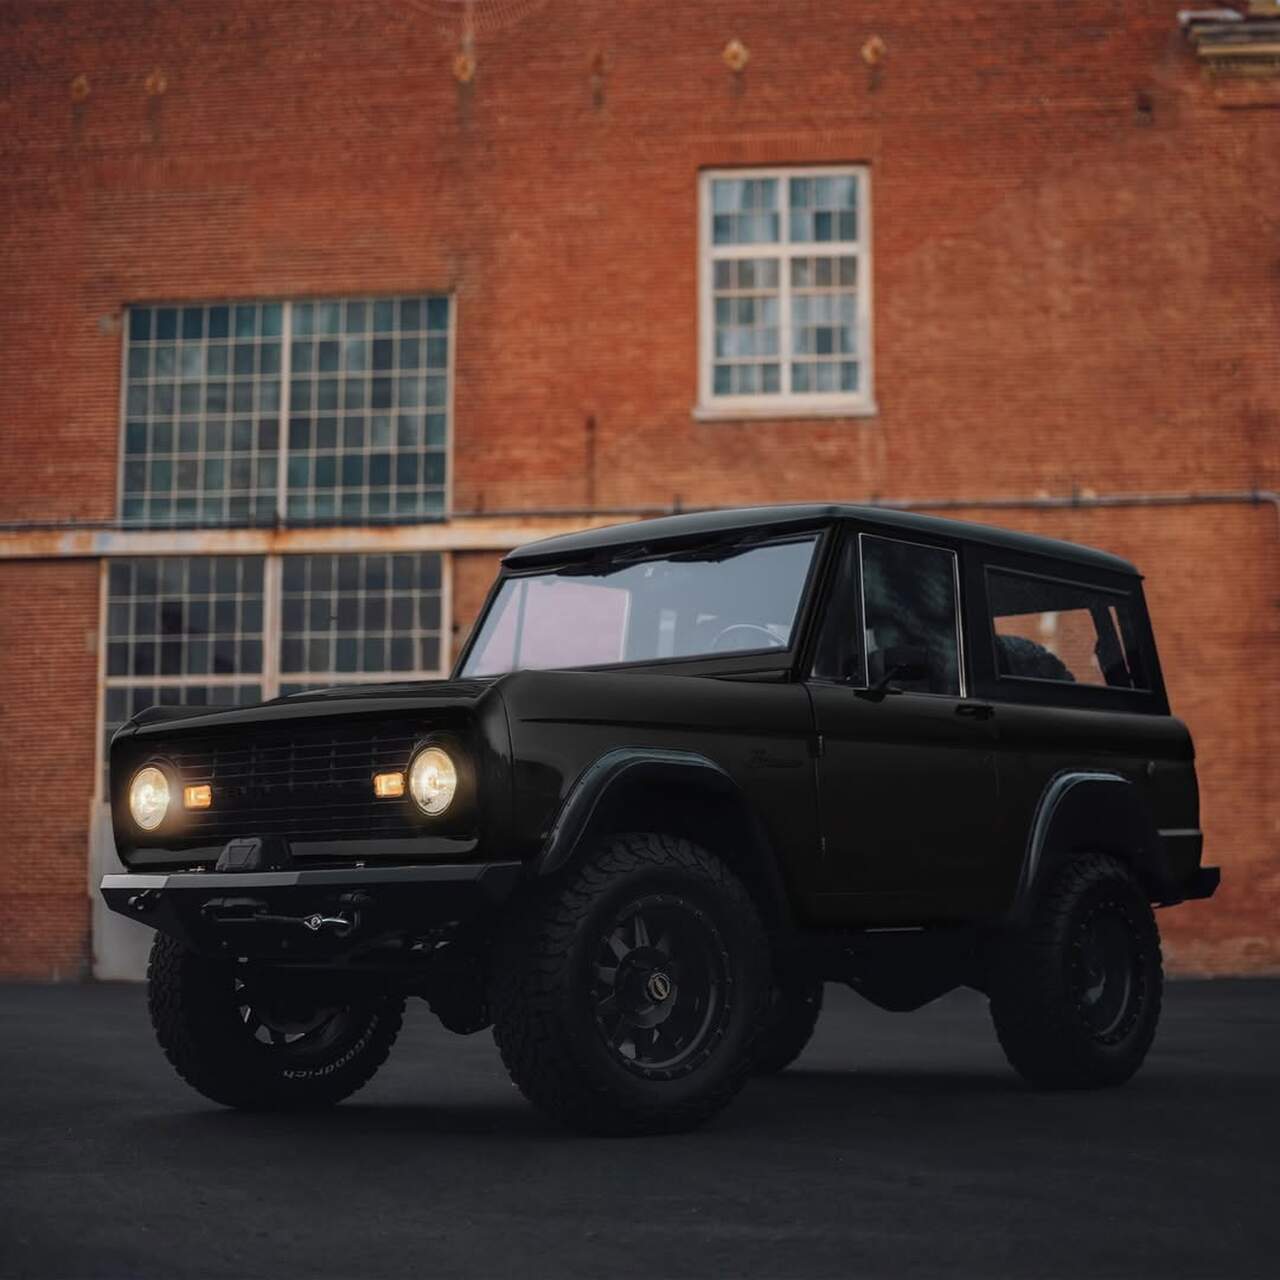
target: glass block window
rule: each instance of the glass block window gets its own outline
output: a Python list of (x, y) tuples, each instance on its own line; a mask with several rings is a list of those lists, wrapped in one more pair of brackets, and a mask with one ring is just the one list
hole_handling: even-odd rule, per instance
[(451, 309), (447, 296), (131, 307), (127, 316), (120, 518), (127, 527), (161, 527), (410, 521), (444, 516), (447, 475)]
[(436, 553), (378, 555), (370, 554), (287, 556), (283, 562), (280, 653), (280, 680), (299, 686), (314, 684), (331, 685), (353, 675), (412, 677), (438, 674), (442, 658), (441, 557)]
[(871, 411), (871, 376), (867, 170), (860, 168), (824, 168), (767, 172), (719, 171), (702, 175), (701, 343), (700, 408), (713, 414)]

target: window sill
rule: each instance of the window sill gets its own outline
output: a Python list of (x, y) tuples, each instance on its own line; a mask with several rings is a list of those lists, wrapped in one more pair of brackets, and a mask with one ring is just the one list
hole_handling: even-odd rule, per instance
[(694, 405), (690, 416), (697, 421), (767, 421), (801, 419), (837, 419), (870, 418), (878, 416), (879, 410), (876, 402), (861, 401), (857, 402), (827, 405), (782, 404), (766, 406), (718, 406)]

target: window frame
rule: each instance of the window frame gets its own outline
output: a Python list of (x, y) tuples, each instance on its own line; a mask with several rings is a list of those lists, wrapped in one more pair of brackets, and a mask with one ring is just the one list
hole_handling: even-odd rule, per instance
[[(119, 528), (140, 532), (165, 532), (195, 530), (269, 529), (278, 526), (321, 528), (382, 527), (411, 524), (438, 524), (451, 520), (454, 500), (454, 453), (458, 302), (455, 290), (426, 287), (385, 292), (227, 297), (135, 298), (124, 304), (121, 313), (116, 484), (114, 519)], [(416, 297), (445, 299), (447, 307), (443, 456), (445, 461), (439, 514), (389, 512), (385, 515), (314, 517), (290, 517), (288, 473), (294, 309), (303, 304), (392, 301)], [(124, 519), (126, 480), (131, 313), (137, 310), (150, 310), (217, 307), (264, 306), (277, 303), (282, 309), (281, 330), (280, 401), (277, 413), (277, 466), (273, 516), (269, 522), (257, 517), (214, 522), (177, 520), (160, 521)]]
[[(873, 416), (879, 413), (874, 394), (873, 251), (870, 167), (863, 163), (704, 169), (699, 172), (698, 207), (698, 288), (699, 292), (698, 397), (692, 416), (699, 420), (727, 420)], [(717, 396), (713, 394), (715, 327), (714, 269), (717, 261), (747, 258), (776, 258), (779, 262), (779, 356), (784, 384), (789, 384), (791, 359), (790, 264), (792, 258), (851, 255), (857, 259), (855, 333), (859, 336), (855, 356), (859, 365), (861, 389), (856, 394), (845, 391)], [(788, 191), (790, 179), (852, 176), (857, 184), (857, 240), (849, 241), (794, 242), (790, 239), (789, 198), (780, 213), (780, 239), (774, 243), (714, 246), (711, 227), (712, 185), (715, 180), (777, 179)]]
[[(690, 674), (743, 674), (767, 671), (795, 672), (811, 641), (810, 628), (819, 596), (833, 532), (830, 524), (817, 523), (783, 531), (767, 530), (752, 546), (765, 546), (811, 538), (816, 542), (797, 605), (788, 646), (732, 651), (716, 654), (679, 655), (645, 660), (540, 669), (552, 671), (658, 671), (673, 670)], [(582, 564), (583, 556), (510, 570), (504, 566), (495, 579), (452, 666), (451, 679), (492, 680), (501, 675), (467, 675), (464, 671), (482, 631), (482, 625), (508, 581), (551, 573)], [(735, 540), (735, 531), (728, 531), (719, 537), (649, 543), (653, 554), (639, 559), (656, 559), (695, 546)]]
[[(816, 619), (805, 661), (805, 680), (866, 693), (870, 688), (866, 630), (864, 555), (863, 542), (867, 537), (906, 544), (949, 554), (952, 558), (953, 589), (956, 612), (957, 667), (960, 692), (944, 694), (926, 690), (898, 690), (894, 696), (907, 695), (957, 700), (973, 698), (973, 681), (968, 668), (968, 642), (966, 637), (965, 586), (960, 547), (946, 542), (931, 542), (904, 536), (892, 528), (853, 525), (848, 527), (833, 551), (829, 585), (822, 600), (823, 616)], [(831, 614), (842, 603), (852, 604), (855, 617), (855, 642), (862, 679), (817, 674), (814, 669), (822, 630)], [(851, 547), (853, 551), (853, 570), (857, 582), (851, 583), (841, 577), (843, 555)]]
[(1136, 617), (1125, 618), (1118, 610), (1116, 617), (1117, 637), (1122, 647), (1127, 668), (1129, 662), (1128, 641), (1133, 640), (1140, 673), (1146, 683), (1139, 685), (1112, 685), (1105, 682), (1077, 680), (1066, 681), (1001, 671), (999, 665), (997, 618), (991, 606), (991, 575), (998, 575), (1058, 586), (1103, 597), (1114, 597), (1114, 602), (1133, 607), (1133, 594), (1121, 588), (1067, 578), (1043, 572), (1012, 568), (1002, 564), (986, 563), (983, 567), (986, 606), (984, 613), (991, 649), (991, 656), (997, 686), (1010, 682), (1027, 685), (1148, 696), (1152, 693), (1151, 678), (1147, 671), (1141, 629)]
[[(974, 696), (990, 703), (1048, 709), (1057, 707), (1110, 712), (1168, 715), (1169, 706), (1141, 577), (1060, 559), (987, 546), (970, 546), (966, 551), (965, 577), (970, 602), (969, 625)], [(999, 674), (986, 573), (991, 569), (1062, 582), (1072, 586), (1127, 597), (1133, 610), (1132, 623), (1147, 688), (1139, 690), (1114, 686), (1072, 683)]]
[[(901, 693), (950, 699), (964, 699), (969, 696), (964, 637), (964, 620), (962, 586), (958, 551), (953, 547), (865, 530), (859, 530), (857, 534), (858, 604), (858, 638), (863, 674), (869, 680), (869, 658), (866, 637), (865, 570), (865, 540), (869, 537), (947, 554), (951, 557), (957, 663), (958, 693), (937, 693), (931, 690), (902, 690)], [(871, 687), (868, 682), (856, 687), (866, 690)]]

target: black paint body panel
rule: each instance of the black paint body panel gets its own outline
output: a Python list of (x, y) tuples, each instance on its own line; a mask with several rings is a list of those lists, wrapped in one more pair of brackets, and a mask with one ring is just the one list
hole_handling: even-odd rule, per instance
[[(538, 543), (507, 556), (505, 576), (628, 545), (666, 547), (738, 532), (823, 532), (790, 649), (567, 671), (522, 670), (495, 678), (372, 686), (283, 699), (259, 707), (209, 713), (188, 709), (145, 713), (121, 729), (111, 746), (112, 801), (118, 849), (130, 870), (209, 868), (219, 850), (179, 823), (148, 838), (133, 829), (125, 791), (135, 769), (212, 743), (340, 742), (381, 727), (419, 743), (443, 736), (467, 761), (471, 791), (447, 821), (434, 823), (405, 812), (364, 840), (295, 839), (293, 857), (301, 865), (520, 863), (526, 879), (557, 872), (612, 822), (690, 831), (734, 863), (787, 924), (851, 928), (1000, 921), (1018, 912), (1056, 861), (1076, 851), (1101, 848), (1133, 860), (1154, 902), (1175, 902), (1204, 888), (1193, 747), (1187, 729), (1169, 713), (1137, 571), (1117, 557), (1044, 539), (900, 513), (830, 506), (680, 517)], [(955, 551), (962, 621), (965, 696), (872, 690), (810, 677), (816, 632), (838, 587), (839, 547), (861, 532)], [(998, 677), (986, 608), (984, 571), (991, 566), (1050, 573), (1124, 592), (1137, 605), (1148, 689), (1062, 687)], [(328, 789), (286, 775), (279, 804), (363, 802), (365, 782), (338, 773)], [(270, 795), (255, 794), (247, 811), (266, 824)]]

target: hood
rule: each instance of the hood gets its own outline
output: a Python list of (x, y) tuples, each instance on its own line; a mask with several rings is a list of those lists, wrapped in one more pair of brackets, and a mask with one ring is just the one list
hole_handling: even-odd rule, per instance
[(476, 706), (497, 684), (493, 679), (438, 680), (377, 683), (319, 689), (278, 698), (258, 705), (231, 708), (215, 708), (192, 706), (154, 706), (146, 709), (121, 726), (115, 737), (178, 731), (183, 733), (222, 728), (239, 728), (257, 724), (283, 722), (344, 715), (377, 716), (422, 710), (441, 710)]

